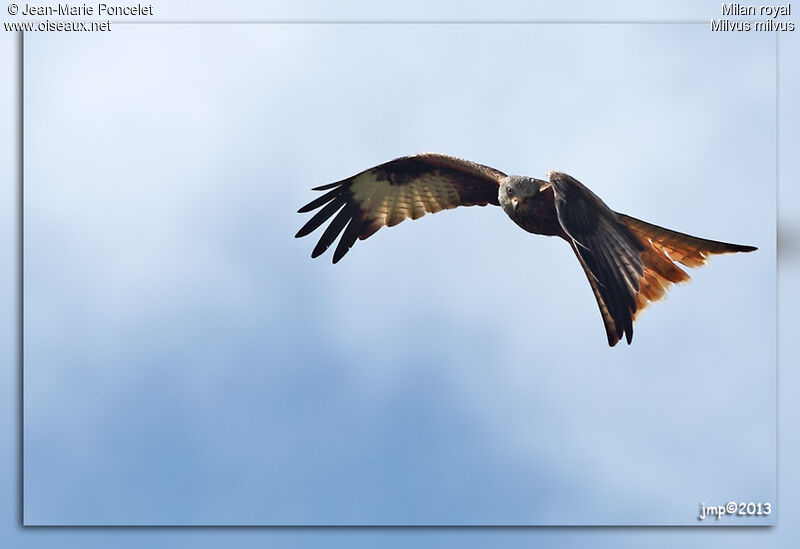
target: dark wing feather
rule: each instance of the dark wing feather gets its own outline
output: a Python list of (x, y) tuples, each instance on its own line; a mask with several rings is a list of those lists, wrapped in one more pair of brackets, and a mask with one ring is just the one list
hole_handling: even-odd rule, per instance
[(506, 174), (492, 168), (451, 156), (435, 153), (426, 153), (413, 156), (399, 158), (369, 169), (345, 180), (317, 187), (312, 190), (329, 191), (299, 209), (299, 213), (306, 213), (321, 208), (297, 233), (296, 237), (306, 236), (333, 217), (313, 251), (311, 257), (318, 257), (342, 234), (334, 252), (333, 263), (338, 262), (358, 239), (365, 239), (384, 226), (392, 227), (406, 219), (416, 219), (426, 214), (457, 207), (489, 204), (498, 205), (498, 188)]
[(551, 172), (548, 176), (555, 195), (555, 205), (559, 221), (571, 241), (572, 246), (589, 280), (598, 303), (606, 329), (609, 345), (614, 346), (624, 335), (630, 344), (633, 334), (633, 321), (637, 307), (637, 298), (644, 269), (641, 254), (644, 248), (640, 241), (610, 208), (587, 188), (571, 176), (557, 172)]

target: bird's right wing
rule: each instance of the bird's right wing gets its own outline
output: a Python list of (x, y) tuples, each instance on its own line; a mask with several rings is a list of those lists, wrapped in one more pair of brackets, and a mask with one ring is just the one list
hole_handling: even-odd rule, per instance
[(409, 218), (416, 219), (426, 214), (456, 207), (493, 204), (498, 205), (498, 191), (505, 174), (492, 168), (455, 157), (434, 153), (428, 153), (396, 159), (372, 168), (344, 180), (312, 189), (327, 192), (298, 210), (300, 214), (320, 209), (297, 233), (296, 237), (305, 237), (333, 217), (312, 252), (312, 257), (318, 257), (342, 234), (333, 256), (333, 263), (338, 262), (358, 239), (365, 239), (384, 226), (391, 227)]

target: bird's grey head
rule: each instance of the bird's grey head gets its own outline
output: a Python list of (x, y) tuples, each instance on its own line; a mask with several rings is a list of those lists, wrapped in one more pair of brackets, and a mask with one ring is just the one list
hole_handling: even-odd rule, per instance
[(517, 214), (522, 212), (530, 202), (532, 198), (536, 196), (544, 186), (549, 185), (546, 181), (524, 176), (517, 176), (514, 175), (505, 177), (500, 186), (498, 197), (501, 206), (508, 216), (514, 219)]

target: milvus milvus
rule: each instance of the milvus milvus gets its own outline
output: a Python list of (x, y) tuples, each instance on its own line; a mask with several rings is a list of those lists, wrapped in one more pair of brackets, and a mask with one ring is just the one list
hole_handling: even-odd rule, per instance
[(689, 280), (689, 276), (674, 262), (690, 267), (702, 266), (711, 254), (754, 251), (756, 247), (733, 244), (699, 238), (660, 227), (613, 211), (598, 197), (576, 179), (564, 173), (549, 171), (548, 181), (522, 176), (509, 176), (493, 168), (451, 156), (435, 153), (427, 153), (396, 159), (369, 169), (349, 178), (312, 189), (328, 192), (299, 209), (300, 214), (321, 208), (297, 233), (296, 238), (307, 235), (333, 217), (311, 254), (319, 257), (341, 233), (332, 261), (337, 263), (358, 239), (365, 239), (384, 226), (391, 227), (408, 218), (416, 219), (424, 215), (461, 206), (498, 204), (516, 224), (530, 233), (560, 237), (569, 243), (585, 271), (599, 306), (610, 346), (614, 346), (624, 335), (630, 345), (635, 317), (650, 301), (661, 300), (670, 284)]

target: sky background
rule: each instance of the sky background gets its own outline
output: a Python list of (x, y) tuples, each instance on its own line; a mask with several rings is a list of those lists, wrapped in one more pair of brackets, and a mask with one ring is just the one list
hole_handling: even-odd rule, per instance
[[(259, 29), (127, 27), (102, 38), (38, 36), (26, 42), (26, 469), (25, 516), (28, 523), (338, 523), (692, 523), (698, 499), (774, 499), (774, 187), (774, 41), (753, 35), (745, 40), (714, 36), (698, 27), (538, 27), (534, 37), (523, 27), (422, 27), (410, 43), (408, 27), (358, 27)], [(641, 317), (633, 347), (608, 350), (589, 287), (565, 246), (518, 231), (498, 209), (467, 209), (408, 223), (360, 243), (339, 266), (307, 258), (314, 241), (290, 239), (302, 220), (293, 210), (313, 196), (308, 188), (416, 150), (445, 150), (514, 172), (539, 175), (555, 167), (577, 175), (616, 209), (687, 232), (760, 246), (757, 255), (718, 258)], [(431, 85), (397, 89), (403, 75), (422, 75)], [(670, 187), (692, 188), (692, 201)], [(387, 297), (386, 287), (406, 290), (396, 298)], [(481, 63), (479, 75), (462, 70)]]

